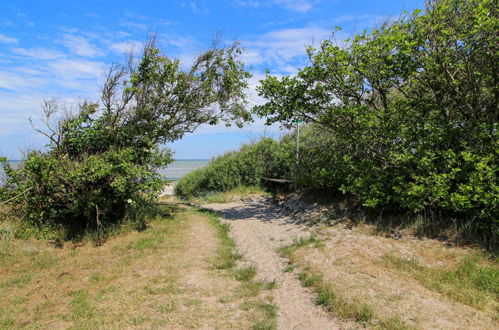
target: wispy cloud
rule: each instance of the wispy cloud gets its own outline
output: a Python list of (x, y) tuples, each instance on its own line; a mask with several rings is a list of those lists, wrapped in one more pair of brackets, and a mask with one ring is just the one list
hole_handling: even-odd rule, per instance
[(255, 8), (265, 7), (271, 5), (276, 5), (284, 7), (286, 9), (297, 12), (306, 12), (313, 8), (316, 5), (322, 2), (322, 0), (272, 0), (268, 1), (256, 0), (237, 0), (237, 3), (243, 6), (247, 6)]
[(319, 27), (304, 27), (302, 28), (278, 29), (243, 41), (243, 46), (248, 48), (246, 54), (243, 54), (243, 61), (250, 65), (257, 65), (261, 64), (274, 67), (275, 71), (286, 73), (292, 73), (297, 70), (295, 60), (299, 58), (304, 58), (306, 54), (305, 51), (307, 46), (315, 43), (330, 37), (332, 31)]
[(5, 35), (1, 34), (0, 35), (0, 43), (14, 44), (18, 43), (18, 39), (13, 37), (9, 37)]
[(62, 42), (70, 51), (72, 53), (79, 56), (86, 57), (95, 57), (104, 55), (105, 53), (95, 45), (93, 44), (87, 39), (81, 36), (76, 35), (66, 34), (63, 38)]
[(67, 57), (63, 52), (56, 50), (44, 48), (38, 47), (40, 48), (13, 48), (12, 51), (13, 54), (19, 55), (27, 57), (34, 59), (45, 60), (50, 60), (62, 58)]
[(114, 42), (109, 45), (109, 49), (118, 54), (123, 54), (132, 52), (133, 53), (134, 53), (139, 49), (141, 48), (143, 43), (136, 40), (126, 40), (128, 41)]

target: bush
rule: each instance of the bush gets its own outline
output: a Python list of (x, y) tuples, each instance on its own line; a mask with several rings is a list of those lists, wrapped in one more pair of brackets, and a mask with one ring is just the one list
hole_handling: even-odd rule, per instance
[(304, 132), (301, 149), (300, 181), (302, 186), (326, 189), (332, 194), (340, 192), (355, 196), (365, 207), (418, 212), (427, 210), (445, 214), (448, 220), (459, 218), (492, 244), (496, 244), (499, 233), (499, 197), (497, 148), (499, 139), (497, 77), (497, 28), (499, 20), (495, 2), (491, 0), (429, 0), (425, 11), (418, 10), (353, 37), (340, 46), (331, 40), (324, 41), (318, 49), (307, 48), (310, 64), (295, 75), (279, 78), (268, 75), (261, 83), (259, 94), (268, 101), (254, 108), (254, 113), (266, 118), (269, 124), (278, 122), (290, 128), (298, 118), (315, 125)]
[(46, 128), (38, 131), (50, 140), (45, 150), (29, 152), (19, 168), (12, 168), (5, 158), (1, 159), (7, 177), (5, 186), (0, 187), (0, 198), (9, 200), (13, 210), (28, 224), (45, 228), (63, 228), (69, 237), (75, 237), (88, 230), (96, 230), (98, 235), (104, 229), (128, 219), (141, 222), (144, 212), (138, 212), (150, 205), (164, 184), (157, 170), (172, 161), (170, 151), (159, 149), (164, 142), (177, 140), (203, 123), (216, 124), (221, 121), (239, 124), (249, 119), (249, 113), (244, 109), (246, 80), (249, 76), (237, 58), (241, 51), (237, 43), (225, 48), (214, 47), (198, 57), (189, 71), (182, 70), (179, 61), (161, 55), (152, 38), (146, 43), (141, 59), (136, 63), (132, 56), (126, 66), (112, 65), (102, 90), (101, 103), (82, 103), (75, 113), (66, 113), (54, 120), (54, 115), (59, 114), (59, 105), (53, 100), (45, 102), (43, 106)]
[(258, 186), (262, 184), (261, 177), (284, 178), (291, 178), (291, 160), (289, 150), (285, 148), (285, 145), (269, 138), (265, 138), (253, 144), (243, 146), (239, 151), (228, 153), (215, 159), (206, 167), (195, 171), (188, 174), (179, 181), (175, 188), (175, 193), (182, 198), (200, 197), (212, 192), (225, 192), (240, 186)]

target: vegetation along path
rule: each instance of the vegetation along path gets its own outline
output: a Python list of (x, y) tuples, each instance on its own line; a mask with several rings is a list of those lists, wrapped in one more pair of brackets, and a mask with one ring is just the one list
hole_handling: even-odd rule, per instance
[(333, 318), (315, 304), (315, 298), (311, 291), (301, 286), (300, 282), (293, 273), (284, 271), (289, 264), (278, 253), (279, 248), (290, 244), (297, 239), (311, 236), (306, 226), (294, 222), (292, 217), (280, 215), (275, 205), (264, 202), (264, 197), (258, 197), (248, 202), (212, 203), (202, 206), (205, 208), (221, 212), (224, 218), (222, 221), (231, 225), (231, 233), (237, 244), (238, 249), (244, 256), (247, 261), (253, 263), (258, 269), (258, 275), (262, 281), (276, 281), (277, 286), (274, 292), (274, 302), (278, 308), (278, 329), (334, 329), (356, 327)]
[(233, 255), (231, 241), (226, 237), (229, 227), (221, 225), (216, 217), (180, 205), (164, 204), (163, 213), (150, 221), (147, 229), (141, 232), (130, 231), (117, 234), (99, 248), (83, 242), (76, 245), (67, 242), (60, 248), (55, 248), (41, 241), (27, 241), (14, 239), (9, 242), (0, 240), (0, 329), (33, 328), (75, 328), (79, 329), (166, 328), (217, 328), (270, 328), (274, 326), (275, 307), (270, 303), (272, 291), (253, 281), (251, 276), (236, 276), (243, 271), (234, 268), (234, 263), (227, 262)]
[(323, 225), (309, 226), (320, 213), (320, 208), (304, 204), (299, 205), (291, 200), (280, 206), (270, 202), (268, 197), (246, 197), (243, 201), (223, 203), (210, 203), (202, 206), (223, 214), (222, 222), (230, 224), (232, 236), (245, 259), (257, 268), (257, 281), (275, 281), (274, 298), (273, 302), (277, 308), (277, 325), (279, 329), (353, 329), (357, 328), (382, 329), (488, 329), (497, 328), (499, 306), (497, 285), (498, 281), (497, 262), (475, 249), (450, 245), (436, 240), (415, 237), (410, 235), (395, 237), (377, 231), (373, 226), (364, 223), (353, 227), (348, 224)]

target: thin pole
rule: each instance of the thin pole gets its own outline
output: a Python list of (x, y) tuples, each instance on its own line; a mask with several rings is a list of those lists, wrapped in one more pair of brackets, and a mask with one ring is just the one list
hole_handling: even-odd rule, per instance
[(297, 189), (298, 172), (299, 160), (299, 131), (300, 127), (298, 122), (297, 124), (296, 139), (296, 155), (295, 174), (294, 187), (296, 192)]

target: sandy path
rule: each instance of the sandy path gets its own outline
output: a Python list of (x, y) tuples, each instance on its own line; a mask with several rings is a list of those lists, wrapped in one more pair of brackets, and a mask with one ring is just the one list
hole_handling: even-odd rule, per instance
[(285, 245), (292, 243), (293, 239), (301, 237), (308, 237), (310, 234), (306, 226), (295, 223), (292, 218), (279, 214), (276, 207), (266, 202), (262, 197), (252, 201), (220, 204), (208, 204), (202, 206), (222, 213), (225, 221), (231, 225), (231, 233), (236, 241), (239, 251), (244, 254), (246, 260), (258, 267), (260, 279), (268, 281), (277, 280), (277, 287), (274, 291), (274, 303), (279, 307), (278, 318), (278, 329), (336, 329), (345, 328), (345, 324), (333, 319), (324, 311), (314, 303), (314, 294), (301, 286), (296, 274), (283, 272), (284, 268), (288, 265), (284, 259), (279, 256), (277, 249)]
[(172, 182), (165, 185), (162, 191), (158, 196), (159, 197), (169, 196), (173, 196), (174, 194), (174, 190), (176, 183), (177, 182)]

